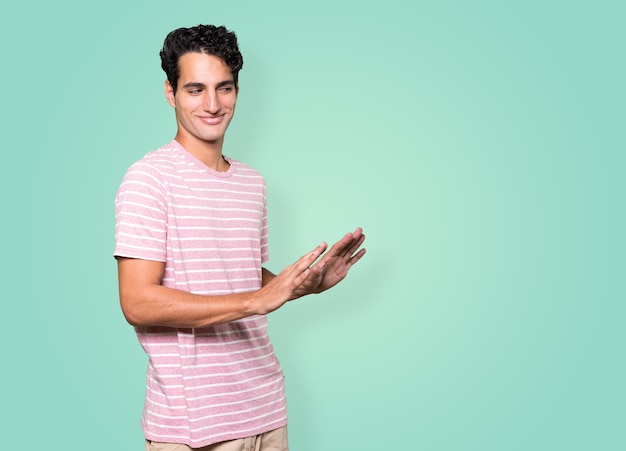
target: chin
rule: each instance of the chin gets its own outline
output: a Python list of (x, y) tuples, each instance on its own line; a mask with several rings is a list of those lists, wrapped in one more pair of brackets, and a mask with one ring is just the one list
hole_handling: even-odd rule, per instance
[(220, 134), (216, 135), (217, 134), (210, 134), (212, 135), (207, 135), (199, 137), (204, 141), (210, 143), (214, 143), (224, 139), (224, 134)]

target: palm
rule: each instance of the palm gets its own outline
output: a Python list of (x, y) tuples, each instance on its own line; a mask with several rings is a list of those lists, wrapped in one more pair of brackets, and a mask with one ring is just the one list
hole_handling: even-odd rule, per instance
[(332, 246), (332, 247), (321, 259), (316, 266), (320, 269), (320, 273), (318, 276), (319, 283), (314, 291), (319, 293), (331, 288), (343, 280), (347, 276), (349, 269), (365, 254), (365, 249), (359, 249), (365, 238), (360, 228), (353, 233), (348, 234)]

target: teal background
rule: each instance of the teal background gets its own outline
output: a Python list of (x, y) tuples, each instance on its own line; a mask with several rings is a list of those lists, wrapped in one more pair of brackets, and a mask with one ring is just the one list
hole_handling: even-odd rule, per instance
[(2, 54), (2, 174), (4, 251), (2, 329), (3, 449), (140, 450), (143, 446), (140, 426), (146, 359), (119, 309), (113, 247), (113, 197), (127, 166), (147, 152), (169, 141), (175, 133), (174, 113), (164, 100), (158, 51), (167, 32), (177, 27), (208, 23), (224, 24), (237, 32), (245, 59), (237, 114), (228, 135), (224, 152), (261, 170), (269, 183), (271, 269), (278, 271), (322, 240), (333, 241), (358, 225), (366, 230), (368, 254), (332, 292), (291, 303), (270, 316), (271, 334), (286, 374), (293, 450), (626, 450), (625, 276), (625, 119), (624, 3), (616, 1), (403, 1), (369, 2), (320, 0), (304, 3), (283, 1), (83, 2), (66, 0), (5, 5), (0, 22)]

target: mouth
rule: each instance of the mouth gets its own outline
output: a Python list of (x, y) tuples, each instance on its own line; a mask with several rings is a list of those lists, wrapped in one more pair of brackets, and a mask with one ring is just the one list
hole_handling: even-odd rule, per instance
[(221, 116), (215, 116), (199, 117), (200, 120), (206, 124), (211, 125), (216, 125), (222, 122), (224, 115), (219, 115)]

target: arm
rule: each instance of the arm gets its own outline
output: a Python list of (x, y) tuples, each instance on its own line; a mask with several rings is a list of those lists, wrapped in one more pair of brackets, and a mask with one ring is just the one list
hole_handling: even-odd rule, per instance
[(162, 286), (161, 281), (163, 275), (165, 264), (157, 261), (127, 258), (118, 258), (118, 271), (120, 298), (122, 310), (128, 322), (135, 326), (158, 325), (172, 327), (199, 327), (231, 321), (255, 314), (266, 314), (280, 307), (286, 302), (302, 295), (298, 289), (311, 273), (310, 265), (325, 251), (326, 245), (322, 244), (276, 275), (263, 270), (263, 288), (252, 292), (210, 296), (198, 295)]
[(365, 238), (360, 227), (355, 232), (347, 234), (333, 246), (317, 263), (313, 264), (327, 249), (327, 243), (321, 244), (276, 275), (265, 268), (262, 269), (262, 288), (252, 292), (210, 296), (198, 295), (162, 286), (161, 282), (165, 264), (157, 261), (127, 258), (118, 258), (118, 268), (120, 299), (123, 312), (128, 322), (136, 326), (158, 325), (172, 327), (199, 327), (227, 322), (257, 314), (264, 315), (279, 308), (286, 302), (309, 294), (320, 293), (332, 287), (345, 278), (349, 270), (365, 253), (365, 249), (358, 250)]

